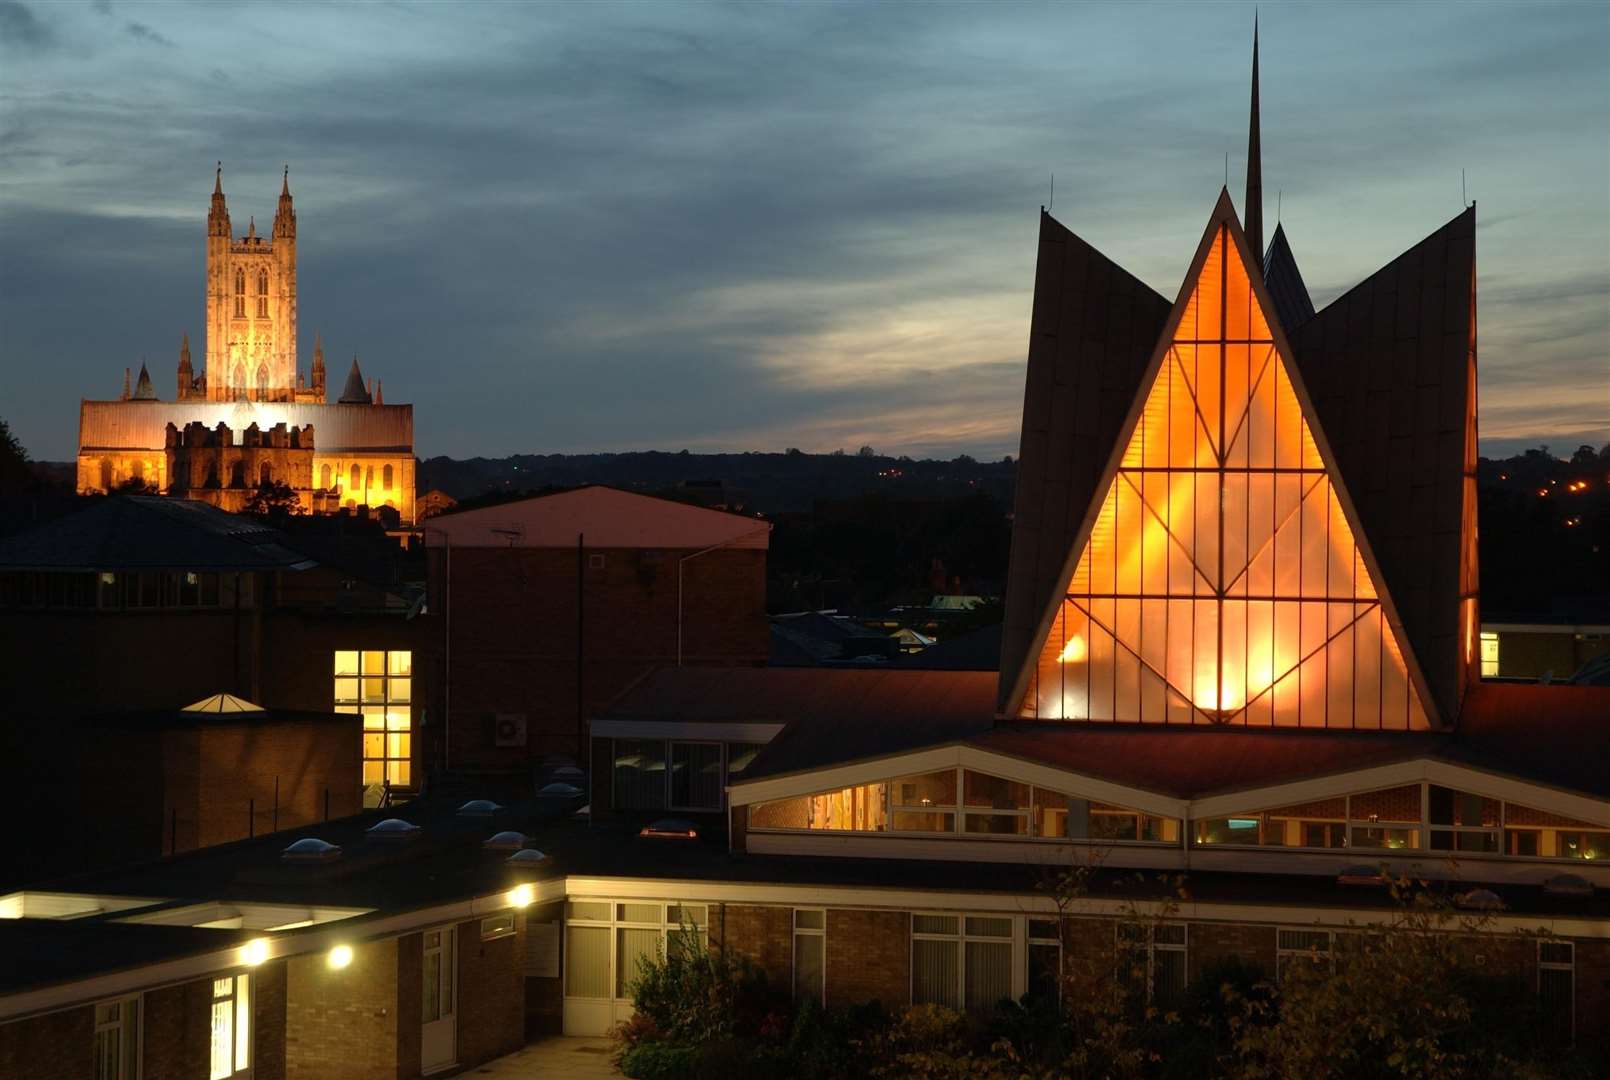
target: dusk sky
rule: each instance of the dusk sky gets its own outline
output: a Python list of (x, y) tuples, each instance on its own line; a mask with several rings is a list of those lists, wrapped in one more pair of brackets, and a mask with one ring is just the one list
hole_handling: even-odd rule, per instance
[[(1059, 219), (1172, 301), (1225, 175), (1242, 200), (1253, 7), (1250, 3), (1046, 6), (555, 4), (151, 5), (0, 2), (0, 409), (34, 458), (71, 459), (80, 397), (115, 398), (125, 369), (147, 360), (161, 397), (171, 399), (181, 332), (201, 365), (205, 218), (217, 158), (236, 231), (268, 229), (286, 162), (298, 212), (299, 346), (305, 372), (318, 330), (337, 387), (355, 351), (390, 403), (413, 402), (421, 457), (642, 449), (855, 451), (994, 457), (1016, 452), (1040, 205), (1051, 199)], [(1319, 307), (1460, 212), (1461, 168), (1478, 209), (1480, 424), (1484, 454), (1610, 441), (1610, 4), (1457, 3), (1297, 6), (1261, 5), (1265, 232), (1281, 217)]]

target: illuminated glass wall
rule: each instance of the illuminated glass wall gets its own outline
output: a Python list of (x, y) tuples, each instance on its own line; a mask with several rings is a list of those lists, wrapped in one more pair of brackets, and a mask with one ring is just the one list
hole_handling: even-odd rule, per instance
[(1238, 252), (1221, 225), (1130, 439), (1040, 656), (1023, 714), (1044, 719), (1402, 729), (1428, 727), (1395, 634), (1384, 618), (1378, 590), (1355, 545), (1354, 537)]

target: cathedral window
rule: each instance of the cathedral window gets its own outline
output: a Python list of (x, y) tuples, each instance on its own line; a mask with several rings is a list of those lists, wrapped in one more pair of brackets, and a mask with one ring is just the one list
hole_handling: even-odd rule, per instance
[(341, 650), (334, 653), (334, 710), (339, 713), (356, 713), (362, 715), (362, 782), (366, 785), (384, 782), (405, 787), (411, 783), (411, 736), (412, 732), (411, 651)]
[(267, 462), (263, 462), (260, 467), (259, 480), (259, 485), (269, 485), (272, 481), (272, 474), (271, 465)]
[(350, 470), (350, 479), (349, 490), (355, 491), (361, 489), (362, 485), (362, 479), (360, 466), (353, 464)]
[(241, 488), (245, 487), (245, 477), (244, 462), (240, 460), (236, 460), (233, 464), (231, 471), (230, 487), (235, 488)]
[(245, 317), (245, 302), (246, 284), (244, 271), (237, 268), (235, 272), (234, 283), (234, 311), (235, 317)]
[(383, 472), (382, 487), (386, 490), (392, 490), (394, 483), (394, 474), (392, 465), (388, 464), (383, 467)]
[(328, 464), (321, 467), (320, 480), (320, 485), (322, 489), (328, 490), (331, 485), (331, 470)]
[(268, 317), (268, 275), (266, 271), (260, 271), (257, 278), (257, 317), (262, 318)]

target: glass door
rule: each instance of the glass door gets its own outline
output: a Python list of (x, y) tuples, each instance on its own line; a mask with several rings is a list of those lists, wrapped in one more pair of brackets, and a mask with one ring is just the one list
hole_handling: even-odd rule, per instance
[(422, 1070), (428, 1072), (449, 1067), (456, 1063), (456, 987), (455, 926), (426, 931), (423, 935)]

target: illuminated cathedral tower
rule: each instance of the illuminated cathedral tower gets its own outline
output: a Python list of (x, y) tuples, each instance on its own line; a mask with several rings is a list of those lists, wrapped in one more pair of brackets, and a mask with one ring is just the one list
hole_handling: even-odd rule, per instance
[(1451, 727), (1477, 669), (1475, 326), (1474, 207), (1316, 315), (1281, 227), (1263, 253), (1256, 38), (1244, 228), (1227, 191), (1221, 191), (1173, 305), (1042, 213), (999, 696), (1002, 717), (1046, 720), (1412, 730)]
[(296, 218), (286, 168), (270, 237), (258, 236), (253, 218), (244, 236), (234, 237), (222, 185), (219, 165), (209, 211), (206, 265), (206, 398), (212, 400), (292, 401), (302, 385), (297, 370)]

